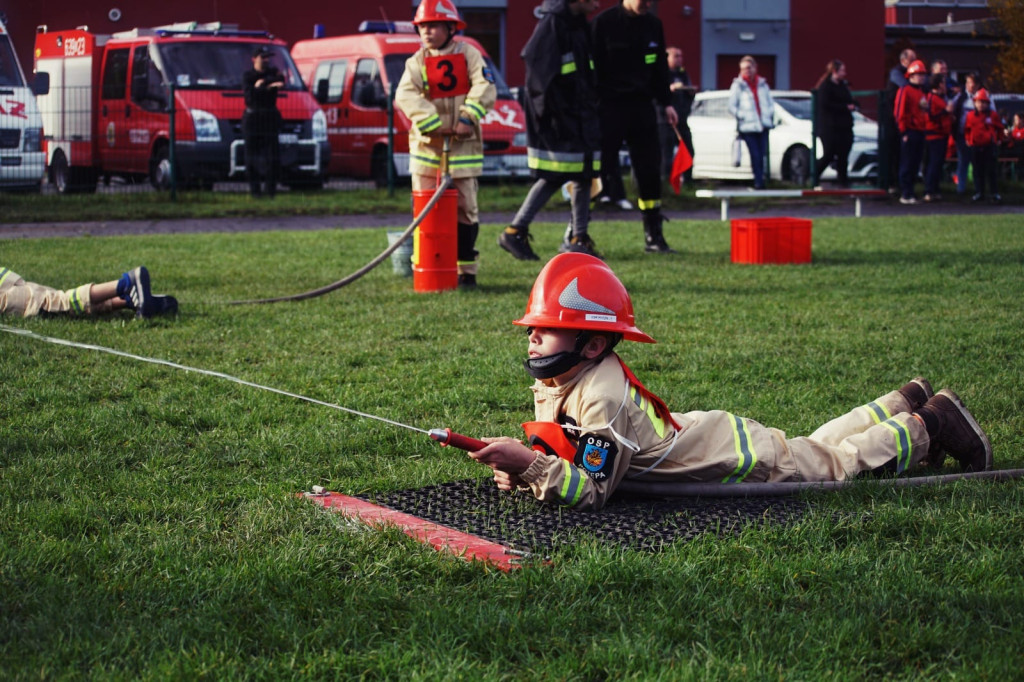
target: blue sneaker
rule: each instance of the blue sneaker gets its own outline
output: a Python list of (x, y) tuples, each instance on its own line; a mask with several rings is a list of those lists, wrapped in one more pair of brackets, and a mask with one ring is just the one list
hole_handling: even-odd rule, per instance
[(150, 280), (148, 271), (145, 266), (139, 266), (128, 273), (130, 284), (129, 290), (125, 297), (128, 307), (136, 311), (136, 318), (148, 318), (154, 314), (155, 304), (150, 289)]

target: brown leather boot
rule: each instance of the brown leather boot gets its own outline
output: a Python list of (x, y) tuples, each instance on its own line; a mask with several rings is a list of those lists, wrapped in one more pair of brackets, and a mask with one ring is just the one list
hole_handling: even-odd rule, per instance
[(922, 417), (932, 441), (937, 443), (947, 453), (957, 459), (964, 471), (986, 471), (991, 469), (993, 461), (990, 442), (978, 424), (959, 397), (950, 389), (942, 389), (914, 413)]

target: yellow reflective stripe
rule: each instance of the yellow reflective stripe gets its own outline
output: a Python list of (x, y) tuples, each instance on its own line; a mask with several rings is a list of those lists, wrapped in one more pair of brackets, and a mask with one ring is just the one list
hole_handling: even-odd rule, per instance
[(564, 162), (554, 161), (532, 157), (528, 157), (528, 167), (531, 169), (548, 171), (562, 173), (581, 173), (583, 170), (583, 162)]
[(0, 285), (2, 285), (6, 279), (10, 276), (11, 272), (9, 268), (3, 268), (0, 272)]
[(560, 71), (561, 75), (567, 75), (576, 72), (577, 68), (575, 62), (567, 63), (561, 65), (561, 69)]
[(81, 315), (84, 309), (78, 293), (77, 287), (72, 293), (70, 297), (70, 303), (72, 308), (75, 313)]
[(563, 504), (571, 507), (578, 503), (582, 495), (583, 487), (583, 481), (580, 473), (578, 469), (566, 460), (560, 460), (563, 467), (563, 480), (559, 491), (559, 495)]
[(909, 465), (911, 460), (912, 446), (911, 438), (908, 429), (906, 425), (894, 419), (888, 419), (880, 424), (893, 433), (895, 438), (896, 452), (896, 474), (902, 473)]
[(731, 418), (734, 434), (734, 445), (738, 460), (735, 470), (721, 482), (726, 483), (740, 483), (752, 472), (757, 460), (757, 456), (752, 444), (749, 429), (744, 419), (731, 414), (727, 414)]
[(589, 62), (589, 66), (591, 71), (593, 71), (595, 68), (594, 63), (592, 59), (590, 59)]
[(658, 436), (663, 439), (665, 433), (665, 421), (658, 415), (654, 405), (648, 400), (632, 384), (630, 387), (630, 394), (634, 402), (641, 410), (645, 412), (652, 424)]
[(477, 119), (483, 118), (487, 112), (485, 108), (475, 101), (466, 99), (463, 105), (468, 108), (475, 114)]
[(647, 200), (640, 198), (638, 200), (638, 205), (641, 210), (648, 210), (655, 209), (660, 207), (661, 203), (660, 199), (652, 200)]
[(892, 417), (892, 415), (886, 407), (874, 401), (865, 406), (875, 423), (878, 424)]
[(441, 127), (442, 123), (440, 116), (437, 114), (433, 114), (417, 124), (417, 127), (421, 133), (427, 133)]
[(467, 167), (477, 165), (482, 166), (484, 159), (482, 154), (478, 155), (458, 156), (451, 156), (448, 164), (452, 167)]
[(645, 55), (644, 60), (645, 58), (645, 64), (649, 65), (655, 63), (657, 57), (657, 53), (650, 53)]
[(415, 154), (410, 154), (413, 161), (421, 165), (428, 166), (434, 168), (438, 168), (440, 164), (440, 159), (436, 157), (431, 157)]

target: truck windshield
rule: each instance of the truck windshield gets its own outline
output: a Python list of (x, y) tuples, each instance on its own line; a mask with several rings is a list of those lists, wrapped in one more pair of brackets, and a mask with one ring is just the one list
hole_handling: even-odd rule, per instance
[(25, 83), (12, 46), (8, 35), (4, 34), (0, 36), (0, 86), (24, 87)]
[(252, 54), (257, 47), (265, 47), (274, 52), (268, 62), (283, 73), (285, 78), (285, 90), (305, 90), (301, 78), (285, 46), (262, 43), (238, 41), (177, 41), (159, 44), (160, 58), (169, 79), (180, 89), (243, 90), (243, 73), (252, 68)]
[[(389, 54), (384, 57), (385, 69), (389, 84), (397, 85), (403, 73), (406, 61), (413, 53), (411, 52), (407, 54)], [(497, 93), (497, 98), (508, 100), (514, 99), (512, 93), (498, 70), (489, 56), (484, 56), (485, 62), (493, 75)]]

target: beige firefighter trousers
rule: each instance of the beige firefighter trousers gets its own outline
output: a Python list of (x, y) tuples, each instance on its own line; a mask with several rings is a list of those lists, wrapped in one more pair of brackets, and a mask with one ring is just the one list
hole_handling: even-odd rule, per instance
[(86, 315), (94, 312), (90, 294), (92, 283), (85, 284), (72, 289), (60, 290), (26, 281), (16, 273), (0, 266), (0, 314), (9, 314), (30, 317), (37, 315), (41, 312), (54, 313), (71, 313), (79, 315)]

